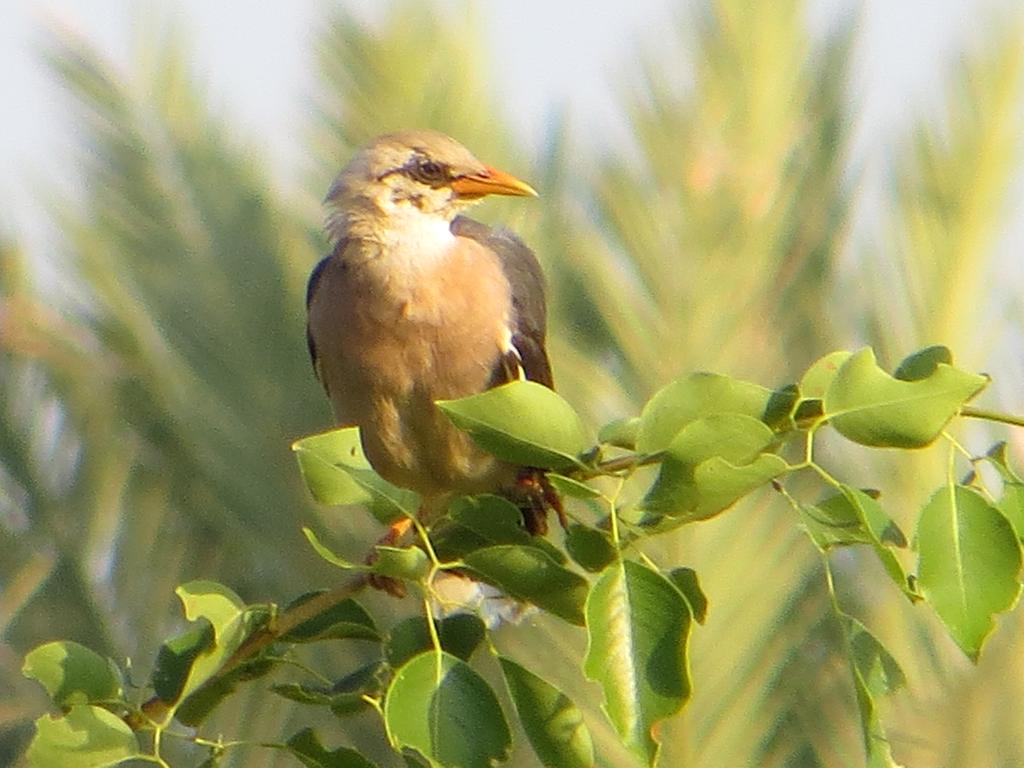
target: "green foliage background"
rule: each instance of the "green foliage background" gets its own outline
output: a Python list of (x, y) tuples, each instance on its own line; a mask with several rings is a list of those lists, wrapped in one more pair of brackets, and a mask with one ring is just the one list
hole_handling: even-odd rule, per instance
[[(805, 2), (704, 1), (674, 19), (685, 56), (637, 54), (622, 101), (635, 143), (597, 155), (581, 148), (571, 119), (554, 125), (540, 153), (518, 145), (491, 87), (479, 13), (449, 14), (411, 0), (392, 2), (385, 22), (371, 29), (329, 8), (318, 35), (316, 115), (301, 143), (310, 163), (302, 192), (281, 190), (260, 162), (264, 151), (211, 109), (189, 67), (189, 49), (180, 33), (146, 39), (132, 73), (117, 72), (86, 40), (54, 38), (46, 53), (71, 96), (70, 122), (82, 137), (77, 168), (85, 193), (50, 201), (61, 248), (50, 257), (61, 276), (58, 286), (38, 282), (13, 233), (0, 247), (0, 697), (0, 764), (16, 761), (45, 697), (18, 673), (24, 651), (54, 637), (78, 640), (105, 654), (131, 658), (142, 681), (158, 643), (180, 624), (172, 588), (192, 578), (216, 578), (250, 600), (285, 600), (335, 577), (309, 550), (299, 528), (310, 521), (336, 535), (337, 549), (357, 558), (378, 533), (367, 514), (312, 507), (287, 448), (292, 439), (329, 425), (328, 408), (311, 375), (302, 336), (305, 277), (324, 247), (317, 199), (355, 146), (388, 129), (424, 125), (450, 132), (486, 160), (517, 173), (542, 191), (540, 204), (488, 203), (477, 215), (511, 225), (536, 249), (548, 272), (553, 315), (551, 349), (561, 393), (595, 423), (632, 413), (659, 386), (687, 371), (706, 368), (772, 385), (786, 382), (826, 350), (869, 342), (892, 362), (929, 342), (950, 345), (962, 367), (992, 372), (1010, 411), (1023, 410), (1009, 349), (1020, 348), (1021, 294), (995, 256), (1021, 157), (1024, 17), (997, 19), (986, 41), (949, 68), (944, 110), (925, 119), (909, 118), (895, 157), (877, 157), (891, 180), (880, 221), (859, 215), (859, 178), (849, 153), (858, 108), (848, 89), (848, 70), (858, 42), (853, 18), (821, 40), (808, 33)], [(664, 734), (666, 766), (855, 766), (863, 763), (855, 704), (819, 561), (786, 505), (764, 494), (728, 514), (666, 536), (652, 555), (697, 569), (712, 603), (708, 621), (693, 636), (694, 698)], [(877, 597), (891, 588), (869, 557), (836, 556), (843, 601), (901, 659), (910, 685), (892, 698), (886, 720), (896, 759), (909, 766), (1018, 766), (1024, 764), (1024, 726), (1011, 702), (1024, 699), (1024, 622), (1019, 611), (1005, 617), (977, 667), (966, 661), (932, 618), (903, 601)], [(584, 635), (542, 618), (498, 636), (578, 701), (597, 701), (596, 689), (568, 672), (583, 651)], [(269, 739), (298, 730), (310, 713), (253, 688), (229, 700), (214, 720), (227, 736)], [(905, 524), (943, 473), (940, 457), (924, 452), (898, 476), (878, 460), (846, 452), (833, 460), (887, 481), (888, 508)], [(379, 751), (379, 733), (340, 719), (323, 730), (372, 755)], [(591, 717), (602, 765), (622, 764), (614, 734)], [(230, 765), (291, 765), (285, 755), (243, 750)], [(979, 429), (964, 438), (977, 450), (998, 434)], [(690, 72), (688, 87), (674, 90), (665, 72)], [(526, 749), (511, 764), (534, 765)]]

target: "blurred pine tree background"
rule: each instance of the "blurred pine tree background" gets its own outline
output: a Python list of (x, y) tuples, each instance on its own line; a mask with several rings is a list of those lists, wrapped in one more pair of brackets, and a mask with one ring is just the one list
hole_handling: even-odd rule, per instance
[[(907, 115), (897, 154), (851, 160), (851, 135), (859, 113), (848, 79), (858, 42), (856, 15), (812, 35), (802, 1), (703, 0), (675, 14), (678, 51), (655, 53), (638, 41), (630, 90), (621, 97), (633, 144), (596, 152), (579, 139), (586, 126), (555, 120), (539, 153), (519, 143), (491, 84), (479, 13), (452, 13), (422, 2), (397, 0), (376, 27), (328, 7), (316, 34), (318, 79), (315, 122), (296, 140), (309, 160), (305, 191), (282, 190), (251, 144), (209, 104), (193, 71), (187, 33), (154, 34), (130, 74), (110, 66), (92, 43), (63, 34), (52, 38), (45, 55), (72, 97), (82, 194), (51, 193), (48, 207), (61, 240), (55, 254), (29, 253), (11, 230), (0, 234), (0, 762), (15, 765), (46, 697), (19, 674), (23, 652), (43, 641), (66, 637), (133, 664), (135, 679), (143, 682), (160, 641), (182, 625), (172, 588), (191, 578), (212, 578), (231, 586), (248, 601), (287, 599), (337, 578), (307, 548), (300, 525), (331, 531), (337, 548), (356, 558), (378, 534), (359, 510), (315, 509), (302, 487), (288, 443), (329, 424), (327, 404), (312, 376), (303, 339), (305, 277), (325, 248), (317, 200), (354, 147), (386, 130), (416, 126), (448, 131), (481, 157), (528, 180), (542, 192), (538, 204), (486, 204), (475, 215), (511, 225), (535, 248), (548, 272), (553, 316), (551, 349), (560, 391), (595, 424), (630, 414), (662, 384), (693, 369), (715, 370), (772, 386), (786, 383), (824, 352), (871, 343), (889, 365), (928, 342), (950, 345), (960, 365), (995, 375), (987, 404), (1022, 413), (1024, 282), (1001, 248), (1021, 180), (1024, 15), (994, 17), (989, 33), (947, 69), (942, 110)], [(724, 515), (665, 537), (656, 557), (696, 568), (711, 600), (709, 620), (693, 637), (694, 698), (665, 732), (664, 765), (700, 768), (860, 766), (863, 760), (854, 696), (818, 558), (787, 507), (766, 494)], [(1018, 768), (1024, 764), (1024, 722), (1011, 702), (1024, 700), (1024, 611), (1008, 614), (976, 667), (962, 657), (932, 617), (899, 599), (868, 557), (836, 555), (842, 601), (894, 651), (908, 673), (909, 687), (888, 701), (884, 716), (898, 761), (917, 768)], [(580, 630), (541, 617), (497, 637), (584, 704), (600, 698), (573, 668), (586, 640)], [(270, 741), (309, 722), (309, 712), (256, 686), (224, 704), (208, 731)], [(856, 453), (833, 457), (848, 473), (885, 474), (888, 509), (905, 526), (943, 468), (931, 453), (897, 471)], [(366, 718), (328, 723), (324, 735), (379, 755), (381, 730)], [(628, 764), (593, 703), (587, 709), (605, 767)], [(885, 199), (865, 202), (859, 182), (866, 163), (881, 165), (889, 182)], [(285, 754), (243, 749), (227, 765), (294, 765)], [(966, 437), (974, 451), (1016, 435), (980, 426)], [(47, 258), (60, 280), (41, 279), (31, 263)], [(518, 749), (511, 765), (536, 765), (528, 749)], [(327, 668), (351, 668), (340, 651)]]

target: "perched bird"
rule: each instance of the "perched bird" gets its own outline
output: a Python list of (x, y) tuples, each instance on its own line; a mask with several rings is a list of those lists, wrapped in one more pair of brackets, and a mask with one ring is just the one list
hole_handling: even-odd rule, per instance
[(552, 374), (545, 347), (546, 315), (543, 275), (534, 254), (512, 231), (494, 229), (458, 214), (487, 195), (536, 196), (527, 183), (483, 163), (452, 138), (439, 132), (420, 130), (383, 135), (358, 152), (333, 183), (327, 195), (327, 230), (333, 251), (312, 270), (307, 293), (307, 337), (314, 368), (329, 397), (339, 426), (359, 426), (364, 451), (373, 468), (389, 482), (420, 492), (426, 508), (439, 507), (450, 495), (498, 491), (534, 494), (533, 502), (523, 504), (526, 527), (536, 533), (546, 529), (543, 511), (555, 498), (540, 473), (507, 465), (482, 451), (434, 405), (435, 400), (465, 397), (521, 377), (553, 387)]

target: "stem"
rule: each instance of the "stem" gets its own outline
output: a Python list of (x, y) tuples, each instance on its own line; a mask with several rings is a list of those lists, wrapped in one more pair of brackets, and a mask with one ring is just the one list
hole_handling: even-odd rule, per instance
[(359, 575), (333, 589), (312, 598), (279, 615), (273, 626), (264, 629), (249, 637), (246, 641), (228, 660), (219, 672), (218, 677), (222, 677), (259, 652), (302, 624), (340, 604), (362, 590), (369, 583), (366, 575)]
[(650, 454), (630, 454), (601, 462), (591, 468), (572, 473), (573, 477), (583, 480), (637, 468), (660, 462), (664, 457), (664, 451), (658, 451)]
[(1024, 427), (1024, 416), (1018, 416), (995, 411), (965, 406), (959, 410), (961, 416), (980, 419), (1007, 424), (1013, 426)]
[(433, 613), (429, 593), (425, 593), (423, 600), (425, 618), (432, 644), (436, 653), (440, 654), (443, 650), (441, 641)]
[[(443, 568), (433, 547), (427, 530), (417, 517), (411, 517), (413, 524), (431, 564), (431, 569), (422, 583), (424, 614), (432, 644), (438, 656), (438, 666), (440, 662), (440, 655), (443, 650), (432, 607), (431, 600), (433, 592), (432, 587), (435, 576)], [(438, 680), (440, 680), (440, 668), (438, 668)]]
[(619, 529), (618, 512), (618, 498), (625, 483), (625, 477), (620, 477), (615, 492), (608, 498), (610, 525), (610, 531), (615, 548), (621, 558), (621, 542)]
[[(216, 674), (203, 685), (208, 685), (225, 677), (244, 663), (253, 658), (266, 648), (304, 623), (333, 608), (356, 594), (368, 585), (367, 575), (358, 575), (335, 588), (312, 598), (279, 615), (276, 621), (251, 635), (229, 658)], [(170, 704), (154, 696), (143, 705), (142, 710), (157, 726), (157, 735), (160, 731), (159, 722), (170, 710)]]

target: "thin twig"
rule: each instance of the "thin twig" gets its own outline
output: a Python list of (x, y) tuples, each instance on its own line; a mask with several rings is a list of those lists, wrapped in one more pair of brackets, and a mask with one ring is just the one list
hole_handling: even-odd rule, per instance
[(630, 454), (601, 462), (591, 468), (572, 473), (573, 477), (582, 480), (633, 469), (660, 462), (664, 459), (664, 451), (659, 451), (651, 454)]
[[(367, 586), (369, 580), (365, 574), (360, 574), (332, 589), (311, 598), (278, 615), (275, 620), (251, 635), (242, 644), (228, 659), (213, 677), (204, 682), (205, 686), (224, 678), (243, 664), (256, 656), (262, 651), (308, 621), (330, 610), (356, 594)], [(152, 721), (160, 720), (173, 702), (165, 702), (157, 697), (153, 697), (143, 705), (143, 710)]]
[(1024, 417), (1011, 414), (966, 406), (960, 409), (960, 415), (967, 417), (980, 419), (997, 422), (1019, 427), (1024, 427)]

